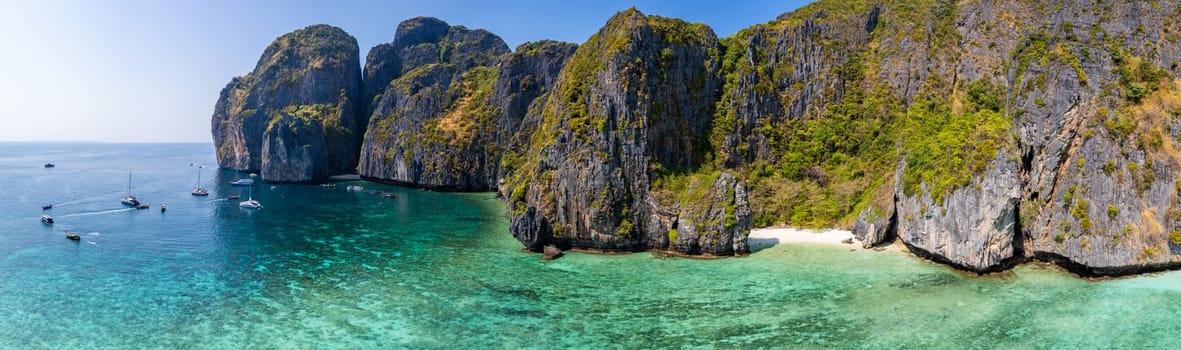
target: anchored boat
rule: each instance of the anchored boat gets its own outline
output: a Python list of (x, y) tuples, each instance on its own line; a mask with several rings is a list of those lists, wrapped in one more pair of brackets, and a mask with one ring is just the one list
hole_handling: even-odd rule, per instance
[(121, 203), (125, 205), (138, 208), (141, 204), (136, 197), (132, 195), (131, 189), (132, 185), (132, 180), (131, 173), (129, 170), (129, 176), (127, 196), (122, 199)]
[(240, 202), (239, 205), (241, 208), (256, 209), (261, 209), (262, 207), (260, 202), (252, 199), (251, 191), (248, 191), (248, 200)]
[(191, 192), (191, 195), (196, 196), (208, 196), (209, 192), (205, 189), (200, 186), (201, 180), (200, 182), (201, 176), (201, 170), (204, 166), (198, 166), (198, 175), (195, 187)]

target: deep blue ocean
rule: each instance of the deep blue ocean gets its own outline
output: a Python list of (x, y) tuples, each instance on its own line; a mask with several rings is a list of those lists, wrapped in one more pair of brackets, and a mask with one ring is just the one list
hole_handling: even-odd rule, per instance
[[(1181, 348), (1181, 273), (1174, 272), (1103, 281), (1085, 281), (1049, 265), (1025, 265), (1007, 273), (984, 277), (968, 276), (910, 256), (821, 245), (779, 244), (746, 257), (712, 260), (664, 258), (648, 253), (608, 256), (573, 253), (551, 263), (524, 251), (510, 235), (503, 205), (491, 194), (446, 194), (354, 181), (335, 186), (258, 184), (250, 193), (265, 206), (260, 210), (241, 209), (229, 195), (246, 193), (228, 182), (249, 175), (215, 168), (212, 144), (0, 143), (0, 349), (160, 348), (171, 349), (612, 348), (1160, 348)], [(147, 210), (128, 209), (118, 202), (127, 192), (129, 171), (135, 196), (152, 207)], [(194, 165), (205, 165), (201, 185), (211, 191), (210, 197), (190, 196), (199, 169)], [(344, 189), (354, 184), (398, 194), (394, 199)], [(52, 227), (38, 221), (42, 213), (57, 218)], [(65, 230), (81, 234), (80, 243), (65, 239)]]

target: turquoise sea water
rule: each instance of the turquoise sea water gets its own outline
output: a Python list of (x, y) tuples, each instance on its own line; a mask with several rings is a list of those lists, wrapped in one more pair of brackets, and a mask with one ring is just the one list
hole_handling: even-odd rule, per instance
[[(211, 197), (189, 196), (197, 171), (190, 163), (213, 164), (211, 144), (58, 144), (0, 143), (0, 348), (169, 348), (233, 349), (250, 348), (870, 348), (1178, 348), (1181, 341), (1181, 273), (1169, 273), (1098, 282), (1082, 280), (1049, 266), (1027, 265), (998, 276), (972, 277), (905, 255), (822, 246), (780, 244), (745, 257), (717, 260), (663, 259), (648, 253), (612, 256), (573, 253), (551, 263), (526, 252), (509, 236), (503, 206), (490, 194), (444, 194), (358, 182), (343, 183), (334, 188), (305, 185), (254, 186), (254, 195), (266, 208), (250, 212), (223, 198), (240, 190), (227, 184), (240, 176), (232, 171), (206, 169), (204, 178)], [(132, 169), (136, 193), (152, 210), (126, 210), (119, 204)], [(352, 183), (398, 193), (394, 200), (344, 190)], [(59, 222), (51, 227), (37, 221), (45, 202)], [(65, 228), (83, 235), (80, 244), (63, 238)], [(51, 160), (57, 168), (40, 167)]]

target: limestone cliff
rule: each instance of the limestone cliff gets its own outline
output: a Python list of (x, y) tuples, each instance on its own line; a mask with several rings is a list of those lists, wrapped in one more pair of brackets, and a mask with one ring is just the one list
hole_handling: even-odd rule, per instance
[[(653, 50), (672, 57), (694, 57), (667, 45), (668, 35), (647, 35), (636, 11), (624, 11), (579, 49), (544, 107), (542, 126), (533, 134), (528, 153), (540, 158), (511, 165), (502, 189), (514, 214), (514, 234), (532, 249), (543, 241), (605, 249), (668, 248), (683, 232), (677, 203), (722, 204), (731, 200), (687, 195), (711, 174), (732, 173), (748, 188), (749, 204), (755, 225), (848, 226), (869, 246), (896, 237), (919, 254), (972, 271), (997, 271), (1029, 258), (1054, 260), (1082, 274), (1117, 274), (1181, 266), (1181, 210), (1177, 209), (1178, 134), (1181, 98), (1176, 80), (1178, 55), (1178, 3), (1072, 3), (1005, 1), (913, 1), (882, 3), (863, 1), (821, 1), (715, 43), (707, 41), (692, 44), (710, 53), (693, 101), (717, 101), (713, 108), (702, 108), (678, 95), (647, 94), (653, 80), (670, 91), (696, 83), (691, 76), (665, 80), (686, 66), (653, 65)], [(670, 103), (690, 115), (711, 114), (701, 119), (654, 118)], [(678, 130), (682, 138), (654, 142), (652, 130)], [(655, 237), (659, 230), (668, 230), (667, 239)]]
[(212, 130), (219, 166), (240, 171), (260, 172), (263, 180), (283, 182), (304, 182), (321, 180), (332, 174), (351, 173), (356, 168), (361, 122), (353, 101), (360, 97), (361, 83), (357, 41), (339, 28), (316, 24), (279, 37), (263, 53), (253, 71), (245, 76), (233, 78), (221, 92), (212, 120)]
[(667, 249), (686, 254), (728, 255), (746, 253), (746, 235), (751, 224), (744, 186), (732, 174), (715, 171), (698, 176), (685, 176), (685, 172), (702, 170), (710, 118), (721, 82), (718, 76), (720, 47), (714, 32), (704, 25), (644, 14), (633, 9), (616, 14), (605, 27), (580, 46), (566, 65), (541, 110), (541, 122), (530, 138), (527, 149), (513, 150), (504, 163), (510, 173), (501, 187), (512, 211), (512, 233), (530, 249), (538, 250), (545, 244), (606, 250)]
[(720, 101), (713, 137), (725, 166), (745, 170), (751, 189), (757, 224), (785, 223), (804, 226), (850, 225), (867, 246), (896, 237), (920, 254), (973, 271), (996, 271), (1028, 258), (1056, 261), (1082, 274), (1112, 275), (1180, 266), (1181, 211), (1177, 210), (1178, 118), (1181, 114), (1177, 77), (1179, 59), (1178, 2), (923, 1), (888, 2), (822, 1), (743, 31), (727, 41), (727, 88)]
[(547, 40), (522, 44), (509, 56), (500, 63), (497, 77), (489, 103), (496, 108), (497, 113), (490, 140), (494, 148), (492, 154), (497, 161), (489, 163), (497, 168), (487, 171), (487, 184), (491, 187), (497, 186), (499, 180), (508, 175), (511, 169), (500, 166), (505, 163), (517, 163), (520, 159), (507, 159), (503, 157), (506, 153), (511, 157), (523, 157), (518, 150), (528, 149), (532, 135), (541, 121), (541, 109), (557, 82), (561, 71), (578, 46), (574, 44)]
[(498, 111), (489, 103), (498, 73), (496, 65), (509, 50), (501, 39), (483, 30), (469, 30), (460, 26), (453, 27), (434, 18), (414, 18), (400, 24), (393, 43), (379, 45), (371, 50), (366, 64), (367, 90), (376, 93), (366, 134), (361, 151), (359, 171), (362, 176), (375, 180), (442, 190), (489, 190), (488, 173), (495, 158), (489, 155), (492, 150), (493, 126)]
[[(608, 250), (662, 249), (685, 254), (728, 255), (747, 252), (745, 233), (753, 226), (850, 227), (866, 246), (898, 240), (918, 254), (971, 271), (993, 272), (1030, 259), (1054, 261), (1084, 275), (1114, 275), (1181, 267), (1181, 142), (1181, 0), (1143, 2), (986, 0), (830, 1), (824, 0), (720, 39), (707, 26), (626, 10), (615, 15), (581, 46), (546, 41), (522, 45), (513, 53), (494, 35), (428, 18), (414, 18), (400, 24), (393, 42), (372, 48), (364, 68), (364, 89), (336, 88), (312, 93), (292, 87), (311, 78), (287, 73), (300, 64), (275, 64), (271, 57), (305, 57), (298, 44), (271, 45), (255, 72), (230, 82), (217, 105), (213, 128), (222, 166), (262, 170), (273, 179), (317, 177), (325, 157), (331, 174), (340, 138), (307, 134), (342, 119), (362, 99), (367, 128), (359, 160), (361, 174), (371, 179), (444, 190), (498, 190), (510, 210), (512, 234), (531, 250), (547, 245)], [(356, 126), (342, 126), (339, 133), (355, 135)], [(267, 152), (284, 161), (268, 162)]]
[(421, 66), (429, 64), (447, 64), (456, 66), (456, 70), (462, 72), (477, 66), (494, 66), (501, 56), (508, 53), (508, 47), (499, 37), (482, 29), (470, 30), (461, 26), (451, 26), (440, 19), (429, 17), (418, 17), (402, 21), (397, 27), (393, 41), (375, 46), (368, 53), (364, 69), (364, 97), (376, 107), (380, 97), (392, 81)]

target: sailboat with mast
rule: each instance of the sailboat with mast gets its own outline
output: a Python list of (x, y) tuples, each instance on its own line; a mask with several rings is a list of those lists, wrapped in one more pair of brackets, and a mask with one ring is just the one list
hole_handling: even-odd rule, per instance
[(239, 205), (241, 208), (256, 209), (261, 209), (262, 207), (261, 203), (257, 200), (253, 200), (250, 189), (249, 187), (247, 191), (248, 195), (248, 200), (240, 202)]
[(208, 196), (209, 192), (205, 189), (200, 186), (201, 180), (201, 174), (203, 166), (198, 166), (198, 174), (197, 181), (195, 185), (195, 188), (191, 191), (191, 195), (196, 196)]
[(140, 203), (136, 197), (132, 195), (131, 189), (132, 185), (132, 181), (131, 172), (129, 171), (128, 185), (128, 189), (127, 196), (121, 200), (122, 204), (129, 206), (135, 207), (139, 207), (141, 203)]

